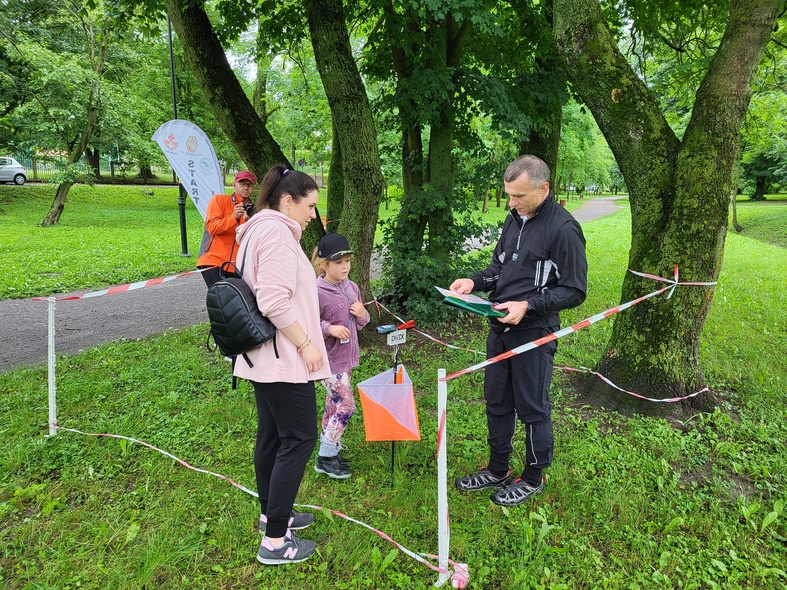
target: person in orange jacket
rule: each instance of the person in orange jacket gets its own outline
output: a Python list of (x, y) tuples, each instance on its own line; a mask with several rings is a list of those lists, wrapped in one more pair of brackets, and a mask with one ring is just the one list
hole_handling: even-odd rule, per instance
[(229, 261), (233, 262), (237, 251), (236, 228), (247, 221), (254, 205), (250, 198), (258, 179), (251, 171), (243, 170), (236, 174), (233, 184), (234, 193), (230, 194), (216, 194), (208, 204), (205, 224), (205, 228), (197, 264), (197, 269), (207, 269), (201, 273), (208, 288), (221, 279), (220, 268), (223, 263)]

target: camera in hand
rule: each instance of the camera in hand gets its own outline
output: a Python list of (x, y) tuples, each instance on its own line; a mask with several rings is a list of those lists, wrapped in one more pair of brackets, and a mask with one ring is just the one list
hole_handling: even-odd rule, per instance
[(255, 205), (253, 202), (249, 201), (243, 203), (244, 208), (246, 213), (248, 217), (251, 217), (254, 213)]

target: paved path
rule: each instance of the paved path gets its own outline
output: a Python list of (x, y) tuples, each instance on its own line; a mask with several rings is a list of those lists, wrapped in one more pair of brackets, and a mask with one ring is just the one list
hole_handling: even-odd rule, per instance
[[(101, 343), (123, 338), (131, 340), (165, 332), (169, 328), (180, 328), (207, 321), (204, 304), (206, 289), (202, 277), (196, 274), (172, 280), (166, 283), (125, 293), (71, 301), (56, 302), (56, 352), (73, 354)], [(45, 364), (47, 359), (48, 302), (16, 299), (0, 301), (0, 373), (24, 366)], [(602, 197), (587, 201), (573, 216), (582, 223), (612, 213), (619, 208), (613, 201), (619, 197)]]

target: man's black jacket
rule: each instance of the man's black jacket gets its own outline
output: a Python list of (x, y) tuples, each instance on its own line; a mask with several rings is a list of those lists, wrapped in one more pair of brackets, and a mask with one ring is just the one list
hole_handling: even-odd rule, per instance
[[(552, 191), (530, 219), (525, 220), (513, 209), (506, 220), (489, 267), (472, 275), (475, 291), (490, 291), (490, 300), (497, 303), (509, 301), (528, 301), (528, 308), (525, 318), (512, 330), (544, 326), (556, 331), (560, 322), (558, 311), (580, 305), (585, 299), (587, 287), (587, 262), (585, 252), (585, 239), (579, 223), (555, 201)], [(505, 326), (492, 317), (492, 325)]]

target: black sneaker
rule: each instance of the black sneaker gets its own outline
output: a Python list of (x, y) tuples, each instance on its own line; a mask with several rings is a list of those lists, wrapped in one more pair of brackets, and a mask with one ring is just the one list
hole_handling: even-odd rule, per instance
[(540, 485), (533, 487), (520, 478), (518, 478), (506, 487), (491, 494), (490, 499), (496, 504), (503, 506), (517, 506), (527, 501), (533, 496), (542, 492), (545, 486), (545, 481), (543, 478)]
[(268, 565), (275, 565), (301, 562), (307, 559), (316, 550), (316, 546), (314, 542), (298, 538), (292, 532), (288, 530), (285, 536), (285, 542), (281, 547), (275, 548), (271, 545), (267, 537), (263, 539), (260, 548), (258, 552), (257, 559), (260, 563)]
[(323, 473), (334, 479), (345, 479), (350, 477), (351, 473), (347, 464), (341, 461), (338, 455), (337, 456), (329, 457), (318, 456), (317, 460), (314, 467), (315, 471), (319, 473)]
[(456, 479), (455, 484), (457, 489), (461, 491), (477, 491), (490, 488), (501, 488), (511, 484), (511, 471), (509, 470), (505, 476), (499, 477), (492, 474), (486, 467), (482, 467), (479, 472), (463, 477)]
[[(315, 515), (309, 512), (297, 512), (293, 510), (288, 523), (288, 528), (292, 530), (303, 530), (315, 521)], [(260, 517), (258, 529), (261, 534), (265, 534), (266, 530), (267, 520), (266, 515), (262, 514)]]

